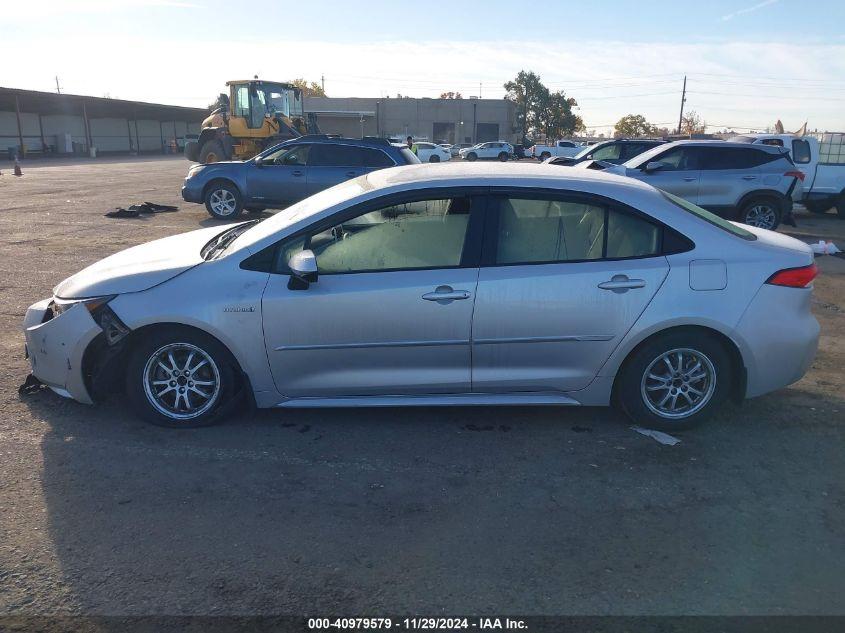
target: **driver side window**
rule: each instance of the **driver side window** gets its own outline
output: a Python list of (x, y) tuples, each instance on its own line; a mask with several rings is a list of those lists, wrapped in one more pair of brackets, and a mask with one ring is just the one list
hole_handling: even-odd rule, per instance
[(696, 153), (692, 150), (688, 148), (675, 148), (653, 159), (666, 165), (661, 171), (686, 171), (698, 169)]
[(621, 145), (617, 144), (611, 144), (596, 150), (591, 157), (594, 160), (606, 160), (604, 161), (620, 159)]
[(467, 197), (457, 197), (425, 200), (398, 204), (367, 212), (321, 231), (295, 238), (280, 249), (275, 270), (287, 271), (287, 263), (294, 254), (305, 249), (313, 251), (316, 257), (319, 275), (332, 274), (459, 267), (461, 263), (470, 215), (471, 199)]

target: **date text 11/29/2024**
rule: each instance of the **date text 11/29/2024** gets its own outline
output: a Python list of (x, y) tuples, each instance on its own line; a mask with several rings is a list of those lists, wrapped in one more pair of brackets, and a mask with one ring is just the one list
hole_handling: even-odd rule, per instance
[(489, 617), (468, 618), (464, 617), (453, 618), (443, 617), (381, 618), (376, 617), (366, 618), (308, 618), (307, 624), (308, 630), (417, 630), (440, 631), (467, 630), (514, 630), (527, 631), (527, 625), (525, 621), (520, 619)]

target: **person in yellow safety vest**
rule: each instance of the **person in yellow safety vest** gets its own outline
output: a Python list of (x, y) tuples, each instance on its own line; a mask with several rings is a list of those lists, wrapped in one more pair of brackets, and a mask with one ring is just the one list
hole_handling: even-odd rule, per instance
[(412, 136), (408, 136), (406, 140), (407, 145), (410, 150), (411, 150), (413, 154), (417, 155), (418, 151), (418, 149), (417, 145), (413, 142), (413, 138)]

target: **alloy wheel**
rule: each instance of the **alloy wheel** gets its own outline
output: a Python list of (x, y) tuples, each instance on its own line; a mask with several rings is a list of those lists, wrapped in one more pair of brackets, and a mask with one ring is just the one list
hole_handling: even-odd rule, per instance
[(643, 374), (641, 382), (641, 394), (644, 402), (651, 411), (662, 418), (679, 419), (688, 417), (700, 410), (711, 400), (716, 388), (716, 370), (710, 359), (699, 351), (687, 348), (677, 348), (663, 353), (650, 363)]
[(189, 420), (205, 414), (215, 403), (221, 389), (220, 372), (212, 357), (202, 349), (189, 343), (171, 343), (156, 350), (148, 359), (143, 372), (144, 391), (149, 402), (160, 413), (174, 420)]
[(746, 213), (745, 219), (746, 224), (760, 228), (769, 229), (773, 229), (777, 223), (777, 218), (775, 210), (771, 205), (763, 203), (753, 205)]
[(233, 193), (227, 189), (217, 189), (210, 194), (209, 203), (212, 208), (218, 215), (223, 216), (233, 215), (237, 208), (237, 202)]

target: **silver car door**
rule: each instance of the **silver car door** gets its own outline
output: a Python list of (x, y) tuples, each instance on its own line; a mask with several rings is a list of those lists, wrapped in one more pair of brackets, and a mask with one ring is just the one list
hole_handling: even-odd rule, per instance
[(668, 273), (668, 261), (661, 254), (661, 227), (632, 212), (607, 206), (602, 200), (580, 195), (547, 197), (521, 193), (496, 198), (489, 211), (473, 321), (472, 341), (473, 390), (478, 392), (519, 391), (573, 391), (586, 387), (654, 296)]
[[(265, 342), (275, 384), (282, 395), (293, 397), (458, 393), (470, 390), (470, 327), (477, 281), (481, 216), (470, 214), (473, 198), (455, 191), (399, 203), (395, 197), (370, 204), (354, 217), (340, 217), (281, 243), (277, 256), (278, 265), (265, 290), (262, 306)], [(316, 256), (319, 278), (304, 289), (292, 289), (283, 265), (294, 253), (310, 249)]]
[(708, 146), (700, 148), (701, 177), (699, 187), (698, 205), (733, 217), (734, 208), (746, 193), (765, 187), (762, 177), (758, 159), (762, 152), (750, 147)]
[(634, 177), (653, 186), (664, 190), (697, 204), (699, 197), (699, 183), (701, 176), (698, 160), (699, 156), (697, 148), (689, 146), (682, 146), (670, 149), (652, 159), (649, 163), (662, 163), (664, 167), (651, 171), (645, 170), (646, 165), (642, 165), (642, 169), (629, 169), (627, 175)]

